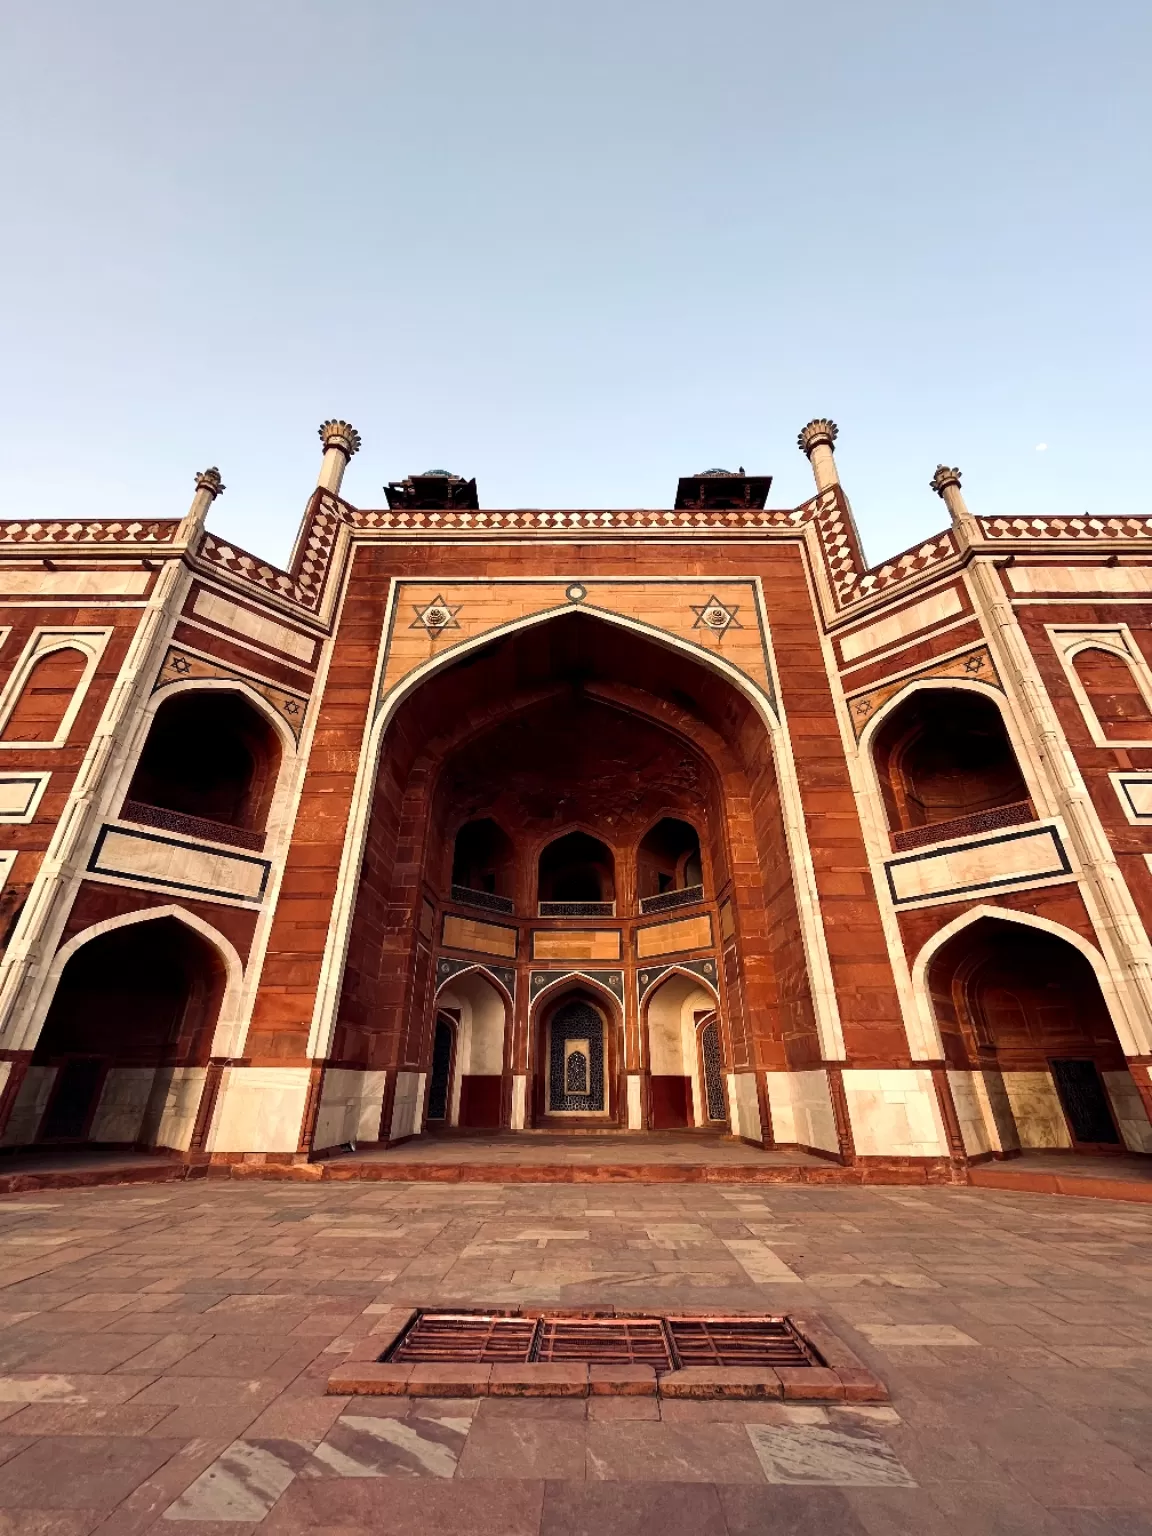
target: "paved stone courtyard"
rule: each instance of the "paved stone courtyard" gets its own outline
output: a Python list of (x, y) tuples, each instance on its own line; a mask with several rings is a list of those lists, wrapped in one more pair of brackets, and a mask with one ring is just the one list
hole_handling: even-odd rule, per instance
[[(1152, 1533), (1152, 1213), (1131, 1205), (980, 1190), (639, 1185), (288, 1185), (203, 1182), (58, 1192), (0, 1200), (0, 1534), (166, 1536), (384, 1532), (398, 1536), (611, 1536), (632, 1531), (671, 1536), (855, 1536)], [(379, 1324), (390, 1305), (512, 1301), (819, 1311), (890, 1384), (894, 1406), (856, 1409), (635, 1399), (450, 1401), (326, 1398), (325, 1381), (342, 1353)]]

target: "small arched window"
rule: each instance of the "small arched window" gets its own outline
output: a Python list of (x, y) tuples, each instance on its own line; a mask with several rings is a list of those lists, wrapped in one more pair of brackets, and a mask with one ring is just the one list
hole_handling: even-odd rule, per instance
[(34, 664), (0, 734), (4, 742), (54, 743), (63, 726), (71, 704), (83, 679), (89, 658), (75, 647), (65, 647), (48, 652)]
[(200, 829), (204, 835), (213, 836), (213, 828), (233, 829), (248, 846), (260, 846), (280, 766), (281, 752), (279, 737), (268, 719), (241, 694), (218, 691), (192, 691), (169, 696), (156, 712), (131, 784), (123, 814), (129, 819), (156, 820), (136, 813), (142, 808), (153, 808), (212, 825)]
[[(922, 841), (978, 830), (981, 823), (1004, 825), (1033, 819), (1028, 792), (1001, 714), (991, 698), (963, 689), (931, 689), (911, 693), (880, 726), (873, 741), (873, 754), (889, 821), (898, 846), (906, 847)], [(919, 833), (924, 828), (934, 829), (927, 838)]]
[(1094, 647), (1079, 650), (1072, 659), (1072, 665), (1086, 695), (1104, 741), (1123, 742), (1152, 742), (1152, 711), (1129, 661), (1115, 651)]
[(545, 909), (556, 905), (605, 907), (615, 901), (614, 855), (603, 842), (583, 832), (572, 832), (549, 844), (542, 852), (539, 860), (538, 883), (541, 915), (581, 915), (577, 912), (549, 914)]
[(695, 828), (686, 821), (669, 817), (663, 819), (650, 829), (640, 843), (637, 852), (638, 895), (643, 900), (673, 892), (702, 887), (703, 875), (699, 836)]

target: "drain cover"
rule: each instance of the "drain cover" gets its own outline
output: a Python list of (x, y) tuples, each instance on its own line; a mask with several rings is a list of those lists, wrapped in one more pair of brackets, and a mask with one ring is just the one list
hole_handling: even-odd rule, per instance
[(385, 1358), (407, 1363), (521, 1363), (529, 1360), (537, 1329), (535, 1320), (516, 1316), (485, 1314), (421, 1312)]
[(784, 1316), (649, 1315), (592, 1317), (558, 1312), (536, 1318), (492, 1313), (420, 1311), (382, 1359), (399, 1363), (546, 1363), (631, 1364), (652, 1366), (658, 1375), (690, 1366), (806, 1367), (823, 1365), (824, 1361)]

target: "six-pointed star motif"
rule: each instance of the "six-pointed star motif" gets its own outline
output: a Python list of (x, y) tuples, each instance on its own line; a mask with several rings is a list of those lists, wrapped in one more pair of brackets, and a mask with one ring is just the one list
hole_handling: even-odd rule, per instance
[(726, 604), (713, 594), (703, 606), (692, 605), (692, 611), (697, 615), (693, 628), (704, 627), (718, 634), (722, 634), (729, 628), (742, 628), (736, 616), (739, 609), (740, 604)]
[(460, 626), (455, 616), (462, 605), (450, 605), (438, 594), (431, 602), (423, 606), (413, 605), (416, 617), (410, 628), (421, 627), (433, 634), (449, 629), (458, 629)]

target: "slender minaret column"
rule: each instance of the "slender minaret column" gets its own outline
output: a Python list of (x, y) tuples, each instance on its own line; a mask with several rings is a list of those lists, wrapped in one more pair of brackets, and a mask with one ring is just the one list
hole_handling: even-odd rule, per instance
[(216, 498), (224, 492), (225, 488), (218, 468), (212, 467), (198, 473), (195, 480), (195, 493), (188, 512), (182, 521), (176, 535), (176, 543), (190, 544), (203, 529), (209, 509)]
[(348, 423), (335, 419), (324, 422), (319, 429), (319, 435), (323, 444), (324, 452), (317, 486), (338, 496), (348, 460), (361, 448), (361, 435)]
[(833, 450), (833, 446), (838, 435), (838, 427), (833, 421), (822, 418), (810, 421), (800, 432), (797, 440), (799, 448), (805, 453), (811, 464), (818, 492), (840, 483)]
[(978, 523), (968, 509), (961, 490), (959, 469), (938, 465), (929, 486), (942, 498), (950, 515), (959, 546), (965, 549), (982, 541)]

